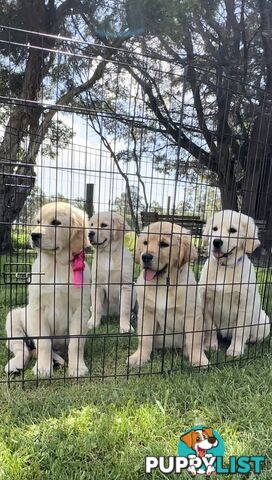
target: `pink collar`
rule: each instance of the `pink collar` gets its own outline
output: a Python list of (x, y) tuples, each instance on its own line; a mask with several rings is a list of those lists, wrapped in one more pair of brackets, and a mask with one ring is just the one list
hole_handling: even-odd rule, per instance
[(71, 262), (73, 273), (73, 285), (78, 288), (82, 287), (84, 284), (83, 271), (84, 273), (85, 263), (84, 261), (85, 257), (85, 253), (82, 251), (78, 252), (80, 253), (74, 254), (73, 253), (73, 258)]

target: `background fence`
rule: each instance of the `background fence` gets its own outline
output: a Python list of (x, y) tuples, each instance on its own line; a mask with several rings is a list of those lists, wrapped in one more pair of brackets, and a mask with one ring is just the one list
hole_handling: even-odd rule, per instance
[[(271, 198), (271, 180), (270, 141), (271, 103), (264, 91), (213, 70), (208, 71), (159, 55), (151, 57), (136, 49), (87, 43), (82, 40), (31, 32), (1, 26), (0, 47), (3, 57), (0, 87), (0, 177), (0, 202), (1, 288), (0, 297), (1, 337), (0, 363), (1, 381), (17, 382), (36, 381), (31, 371), (24, 371), (20, 377), (7, 377), (3, 371), (9, 355), (6, 346), (5, 320), (8, 310), (27, 303), (28, 274), (35, 256), (29, 242), (29, 233), (35, 221), (34, 214), (41, 205), (54, 200), (67, 201), (89, 212), (115, 211), (125, 217), (135, 232), (155, 218), (175, 220), (191, 228), (200, 256), (193, 269), (198, 278), (205, 254), (200, 240), (202, 226), (209, 215), (220, 209), (239, 209), (258, 220), (262, 246), (254, 260), (264, 308), (269, 315), (271, 308), (270, 302)], [(85, 357), (91, 379), (167, 372), (182, 369), (183, 357), (173, 350), (156, 354), (151, 363), (137, 370), (131, 370), (126, 364), (127, 355), (134, 351), (137, 343), (136, 335), (118, 333), (118, 321), (107, 317), (98, 331), (87, 334)], [(259, 346), (251, 346), (239, 361), (260, 355), (269, 349), (269, 341)], [(211, 358), (211, 364), (225, 364), (225, 352), (219, 352)], [(68, 378), (64, 369), (54, 372), (51, 380)], [(134, 256), (134, 241), (131, 235), (128, 244)], [(87, 260), (91, 264), (93, 254), (87, 253)]]

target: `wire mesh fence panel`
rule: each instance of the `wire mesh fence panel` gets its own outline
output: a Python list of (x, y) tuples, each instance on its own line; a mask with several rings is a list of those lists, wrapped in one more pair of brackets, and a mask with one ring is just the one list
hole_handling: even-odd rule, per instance
[(271, 279), (271, 167), (269, 162), (271, 129), (271, 104), (262, 90), (219, 74), (168, 60), (161, 55), (154, 57), (135, 51), (1, 26), (0, 41), (5, 79), (0, 85), (0, 227), (1, 313), (0, 381), (11, 383), (84, 379), (126, 378), (139, 375), (164, 374), (189, 368), (199, 369), (256, 358), (270, 351)]

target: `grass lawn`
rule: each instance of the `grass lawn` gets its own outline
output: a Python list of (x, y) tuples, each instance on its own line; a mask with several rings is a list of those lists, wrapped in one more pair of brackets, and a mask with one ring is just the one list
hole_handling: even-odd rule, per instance
[[(0, 384), (0, 479), (57, 480), (67, 479), (84, 480), (118, 479), (123, 480), (191, 478), (185, 473), (180, 475), (144, 474), (144, 459), (146, 455), (176, 455), (179, 436), (197, 422), (213, 427), (220, 433), (225, 443), (226, 455), (267, 455), (266, 466), (261, 475), (248, 477), (271, 480), (272, 476), (271, 460), (272, 450), (271, 434), (272, 428), (271, 404), (272, 400), (272, 387), (270, 341), (258, 347), (250, 347), (242, 360), (226, 365), (224, 351), (211, 357), (212, 363), (221, 363), (219, 367), (213, 366), (207, 371), (192, 371), (186, 366), (181, 373), (182, 358), (178, 353), (167, 353), (163, 358), (163, 369), (161, 353), (155, 354), (153, 362), (142, 369), (145, 374), (138, 378), (137, 369), (127, 381), (128, 372), (125, 361), (129, 351), (133, 351), (136, 345), (135, 336), (116, 337), (117, 323), (112, 322), (110, 327), (102, 326), (99, 334), (109, 331), (110, 335), (87, 339), (86, 358), (90, 368), (92, 380), (82, 379), (78, 382), (65, 378), (63, 370), (56, 371), (52, 382), (42, 381), (37, 388), (33, 374), (28, 370), (21, 379), (16, 378), (14, 382)], [(4, 320), (9, 307), (24, 304), (27, 291), (21, 286), (4, 286), (1, 278), (0, 305), (0, 324), (2, 339), (4, 335)], [(258, 275), (263, 301), (267, 311), (271, 314), (270, 272), (259, 268)], [(3, 338), (0, 347), (0, 379), (6, 381), (3, 369), (8, 357)], [(115, 381), (111, 378), (100, 381), (102, 375), (121, 376)], [(1, 257), (1, 271), (4, 263), (12, 260)], [(225, 480), (239, 477), (224, 475)], [(24, 388), (17, 381), (24, 379)], [(13, 257), (12, 261), (22, 261)]]
[[(242, 366), (225, 367), (220, 370), (215, 368), (203, 373), (186, 372), (164, 378), (157, 376), (117, 382), (90, 383), (85, 380), (76, 385), (73, 381), (65, 386), (50, 385), (22, 390), (20, 386), (9, 388), (5, 386), (0, 387), (0, 403), (1, 421), (0, 478), (21, 480), (108, 479), (137, 480), (147, 478), (161, 479), (189, 478), (188, 474), (164, 476), (158, 473), (149, 476), (144, 474), (144, 459), (146, 455), (176, 455), (179, 436), (198, 421), (216, 428), (225, 441), (226, 455), (267, 455), (266, 467), (258, 478), (271, 480), (271, 457), (272, 453), (271, 438), (272, 423), (271, 408), (272, 399), (271, 358), (265, 355), (261, 360)], [(238, 478), (227, 475), (221, 478)]]

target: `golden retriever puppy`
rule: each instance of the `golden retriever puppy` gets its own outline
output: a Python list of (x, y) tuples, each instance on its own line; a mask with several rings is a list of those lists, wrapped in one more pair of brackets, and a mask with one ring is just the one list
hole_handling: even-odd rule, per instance
[[(17, 373), (24, 369), (32, 356), (36, 356), (36, 363), (33, 369), (34, 374), (45, 377), (51, 374), (54, 360), (61, 364), (65, 364), (62, 357), (65, 352), (65, 348), (68, 343), (68, 374), (75, 377), (87, 375), (88, 371), (83, 358), (85, 339), (78, 337), (87, 333), (87, 325), (90, 303), (89, 295), (90, 271), (84, 260), (83, 248), (88, 244), (86, 215), (83, 211), (67, 203), (59, 202), (46, 204), (42, 207), (37, 218), (37, 226), (32, 230), (31, 239), (33, 246), (37, 252), (37, 257), (32, 267), (32, 282), (29, 286), (28, 306), (11, 311), (8, 315), (6, 323), (7, 336), (11, 338), (6, 344), (14, 355), (5, 368), (6, 373)], [(50, 337), (58, 337), (72, 335), (69, 339), (56, 338), (51, 341)]]
[(129, 365), (140, 365), (150, 360), (151, 352), (156, 348), (184, 348), (184, 352), (193, 366), (207, 366), (208, 362), (202, 347), (203, 315), (197, 303), (197, 287), (195, 279), (189, 265), (189, 261), (196, 258), (197, 254), (191, 240), (190, 232), (178, 225), (167, 222), (156, 222), (145, 228), (138, 238), (137, 251), (137, 261), (141, 263), (142, 271), (137, 282), (137, 298), (139, 306), (138, 325), (138, 347), (135, 353), (130, 356), (128, 360)]
[(254, 268), (247, 255), (255, 250), (260, 244), (258, 237), (258, 231), (253, 219), (243, 214), (229, 210), (225, 210), (216, 213), (208, 220), (203, 232), (204, 238), (204, 244), (209, 245), (209, 257), (202, 270), (199, 285), (199, 291), (204, 314), (206, 335), (205, 336), (205, 344), (206, 348), (218, 349), (217, 332), (226, 338), (231, 338), (231, 343), (226, 354), (233, 357), (243, 355), (246, 342), (251, 341), (263, 340), (270, 332), (269, 318), (262, 309), (259, 292), (256, 283), (256, 276)]
[(92, 280), (91, 294), (92, 314), (87, 326), (91, 329), (100, 325), (102, 316), (107, 315), (120, 315), (120, 332), (123, 333), (133, 331), (133, 327), (130, 324), (131, 314), (136, 306), (136, 297), (135, 288), (133, 288), (133, 257), (124, 244), (124, 233), (131, 230), (121, 215), (111, 212), (102, 212), (91, 217), (90, 221), (89, 240), (95, 251), (91, 272)]

